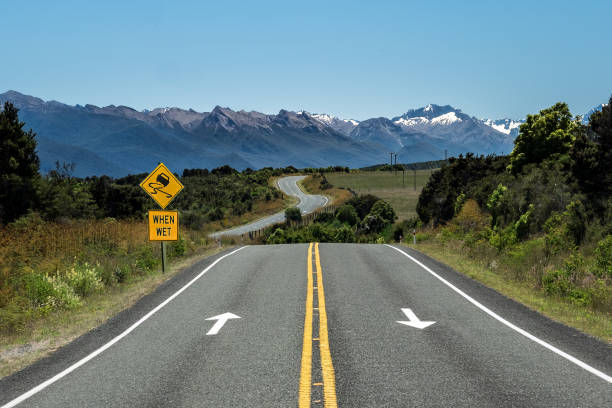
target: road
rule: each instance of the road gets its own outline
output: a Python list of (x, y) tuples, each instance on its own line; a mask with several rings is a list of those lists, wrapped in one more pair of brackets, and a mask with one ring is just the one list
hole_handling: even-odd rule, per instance
[[(299, 202), (297, 206), (303, 214), (308, 214), (324, 206), (328, 203), (328, 198), (321, 195), (312, 195), (306, 194), (297, 186), (297, 182), (305, 178), (307, 176), (288, 176), (278, 180), (278, 188), (286, 194), (298, 198)], [(211, 234), (211, 237), (216, 238), (223, 236), (239, 235), (247, 233), (251, 231), (256, 231), (271, 225), (285, 221), (285, 213), (282, 211), (275, 214), (242, 226), (227, 230), (218, 232)]]
[(612, 347), (546, 318), (419, 253), (403, 247), (355, 244), (243, 246), (198, 262), (119, 315), (49, 357), (0, 382), (0, 406), (55, 407), (459, 407), (612, 407)]

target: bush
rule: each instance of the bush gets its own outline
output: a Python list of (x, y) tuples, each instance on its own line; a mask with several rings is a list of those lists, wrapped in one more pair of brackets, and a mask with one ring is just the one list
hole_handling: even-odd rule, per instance
[(465, 232), (484, 229), (487, 226), (489, 217), (482, 212), (477, 202), (472, 199), (468, 199), (461, 207), (453, 222), (465, 231)]
[(386, 223), (379, 215), (368, 215), (359, 223), (357, 231), (360, 234), (376, 234), (382, 231)]
[(186, 251), (186, 245), (185, 241), (181, 236), (177, 241), (173, 242), (169, 245), (169, 257), (179, 257), (184, 255)]
[(594, 271), (594, 274), (599, 277), (608, 278), (612, 278), (612, 235), (608, 235), (599, 242), (595, 251), (595, 259), (596, 267)]
[(290, 207), (292, 208), (287, 208), (285, 211), (285, 217), (288, 222), (298, 222), (302, 220), (301, 211), (296, 207)]
[(394, 227), (393, 234), (393, 240), (397, 242), (399, 242), (403, 239), (404, 235), (404, 231), (402, 226), (401, 225), (397, 225)]
[(98, 291), (103, 288), (103, 284), (97, 269), (96, 266), (90, 265), (87, 263), (82, 264), (75, 264), (63, 275), (59, 278), (66, 283), (73, 289), (75, 293), (81, 297), (86, 297)]
[[(332, 228), (328, 228), (321, 224), (314, 224), (309, 226), (307, 231), (307, 235), (311, 236), (313, 241), (324, 242), (334, 242), (334, 231)], [(309, 240), (308, 238), (305, 240)]]
[(348, 204), (346, 204), (337, 209), (335, 216), (338, 220), (344, 223), (348, 224), (352, 226), (356, 225), (359, 220), (357, 212), (353, 206)]
[(48, 301), (48, 299), (54, 295), (54, 290), (52, 281), (45, 275), (30, 272), (24, 274), (23, 281), (25, 288), (25, 293), (27, 297), (31, 302), (33, 306), (37, 307), (44, 306)]
[(283, 229), (281, 228), (276, 228), (276, 229), (266, 240), (266, 244), (281, 244), (286, 243), (285, 234)]
[(219, 207), (216, 207), (208, 212), (207, 216), (210, 221), (215, 221), (220, 220), (224, 218), (224, 214), (223, 210)]
[(314, 218), (314, 223), (320, 223), (325, 224), (333, 222), (335, 218), (333, 214), (331, 213), (324, 212), (319, 214)]
[(361, 195), (353, 197), (346, 202), (346, 204), (353, 206), (357, 212), (359, 219), (363, 219), (364, 217), (370, 213), (372, 207), (380, 198), (370, 194), (366, 195)]
[(136, 263), (135, 262), (136, 269), (143, 273), (149, 272), (161, 261), (153, 255), (152, 247), (143, 247), (137, 256)]
[(336, 242), (347, 243), (355, 242), (355, 235), (352, 228), (348, 226), (344, 225), (337, 229), (334, 238), (335, 243)]
[(80, 299), (71, 285), (59, 277), (48, 277), (50, 276), (34, 273), (28, 273), (23, 277), (26, 291), (26, 295), (34, 308), (42, 309), (43, 314), (55, 308), (60, 307), (73, 308), (80, 305)]
[(395, 213), (391, 205), (387, 202), (383, 200), (378, 200), (372, 207), (370, 211), (370, 215), (377, 215), (381, 218), (387, 223), (393, 223), (396, 217)]

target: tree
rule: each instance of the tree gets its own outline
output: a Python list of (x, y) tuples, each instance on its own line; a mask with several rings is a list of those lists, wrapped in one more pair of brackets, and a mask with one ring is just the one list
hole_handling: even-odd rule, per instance
[(612, 175), (609, 169), (612, 167), (612, 96), (608, 105), (604, 106), (602, 110), (591, 115), (588, 127), (578, 134), (570, 152), (570, 156), (572, 160), (571, 169), (574, 178), (578, 181), (580, 189), (587, 194), (592, 202), (601, 200), (612, 195)]
[(597, 135), (596, 140), (600, 152), (599, 159), (599, 169), (601, 170), (599, 174), (602, 190), (608, 195), (612, 194), (612, 173), (609, 168), (612, 168), (612, 95), (607, 105), (602, 108), (602, 110), (593, 114), (590, 119), (590, 125), (593, 131)]
[(287, 221), (297, 222), (301, 221), (301, 213), (298, 207), (291, 207), (291, 208), (287, 208), (285, 212), (285, 216)]
[(346, 204), (337, 209), (335, 216), (338, 220), (344, 223), (346, 223), (352, 226), (356, 224), (359, 220), (357, 213), (355, 209), (352, 205)]
[(5, 102), (4, 108), (0, 113), (0, 222), (10, 222), (27, 212), (27, 210), (33, 207), (37, 201), (36, 197), (35, 182), (38, 176), (40, 162), (36, 152), (36, 135), (31, 129), (27, 132), (23, 130), (25, 123), (19, 121), (18, 110), (10, 102)]
[(534, 115), (527, 115), (527, 121), (520, 126), (520, 131), (515, 141), (515, 146), (510, 156), (510, 162), (508, 169), (514, 174), (519, 174), (525, 165), (531, 163), (540, 163), (555, 153), (566, 154), (572, 146), (578, 124), (572, 120), (572, 116), (566, 103), (560, 102), (549, 108), (545, 109)]
[(383, 200), (379, 200), (371, 207), (370, 215), (377, 215), (381, 217), (386, 223), (393, 223), (396, 217), (395, 213), (391, 205), (387, 202)]

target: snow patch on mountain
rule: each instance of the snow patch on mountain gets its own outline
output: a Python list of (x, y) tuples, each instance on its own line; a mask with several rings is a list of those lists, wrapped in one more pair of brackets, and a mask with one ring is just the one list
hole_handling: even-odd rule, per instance
[(347, 123), (349, 123), (355, 126), (356, 126), (360, 123), (358, 121), (351, 119), (346, 119), (338, 118), (334, 116), (326, 114), (312, 114), (311, 116), (324, 123), (325, 124), (330, 125), (336, 121), (341, 121)]
[(424, 117), (414, 117), (412, 118), (400, 118), (394, 121), (394, 123), (399, 125), (403, 127), (407, 127), (409, 128), (423, 126), (429, 124), (429, 119), (428, 119)]
[(348, 136), (353, 129), (359, 125), (359, 121), (352, 119), (344, 119), (336, 117), (332, 115), (326, 114), (308, 114), (313, 118), (325, 125), (330, 127), (343, 135)]
[(519, 126), (525, 121), (519, 121), (507, 118), (505, 119), (494, 120), (490, 119), (483, 119), (482, 123), (498, 131), (507, 135), (510, 135), (515, 133), (518, 134)]
[(455, 112), (450, 112), (445, 114), (444, 114), (432, 119), (431, 121), (432, 125), (438, 125), (447, 126), (453, 123), (460, 122), (463, 120), (458, 117), (457, 116)]

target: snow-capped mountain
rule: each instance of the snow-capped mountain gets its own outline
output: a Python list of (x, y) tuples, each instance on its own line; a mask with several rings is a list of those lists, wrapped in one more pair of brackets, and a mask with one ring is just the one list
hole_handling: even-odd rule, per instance
[(400, 116), (391, 119), (383, 118), (370, 119), (360, 122), (349, 135), (357, 141), (377, 144), (388, 151), (398, 152), (402, 162), (408, 162), (428, 160), (438, 160), (444, 157), (445, 150), (451, 155), (472, 152), (479, 154), (508, 154), (513, 148), (514, 136), (497, 130), (474, 117), (467, 115), (460, 110), (448, 105), (441, 106), (432, 104), (418, 109), (413, 109)]
[(506, 118), (504, 119), (493, 120), (491, 119), (483, 119), (482, 121), (485, 125), (489, 126), (498, 131), (514, 138), (518, 135), (520, 125), (525, 121)]
[(77, 164), (75, 175), (83, 176), (104, 174), (118, 176), (148, 171), (160, 160), (178, 171), (185, 168), (213, 168), (225, 164), (240, 169), (248, 167), (326, 167), (332, 165), (361, 167), (383, 162), (391, 151), (397, 153), (399, 162), (405, 163), (443, 159), (446, 151), (449, 156), (472, 152), (478, 154), (499, 154), (511, 152), (517, 121), (482, 121), (448, 105), (443, 106), (431, 104), (419, 109), (413, 109), (400, 116), (392, 118), (373, 118), (362, 121), (338, 118), (332, 115), (282, 110), (275, 114), (216, 107), (209, 113), (170, 107), (139, 111), (126, 106), (67, 105), (10, 91), (0, 95), (0, 102), (11, 101), (20, 111), (18, 117), (37, 133), (39, 155), (43, 172), (52, 169), (56, 160)]
[(309, 114), (322, 123), (347, 136), (351, 133), (351, 132), (359, 123), (358, 121), (351, 119), (342, 119), (331, 115), (325, 114), (316, 114)]

